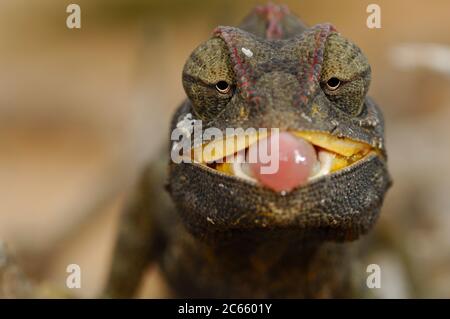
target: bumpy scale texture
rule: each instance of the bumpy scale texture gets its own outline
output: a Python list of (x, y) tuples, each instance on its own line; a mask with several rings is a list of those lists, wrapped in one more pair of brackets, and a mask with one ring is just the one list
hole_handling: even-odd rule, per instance
[[(151, 164), (144, 174), (125, 211), (106, 292), (107, 296), (120, 297), (131, 296), (146, 266), (151, 262), (158, 262), (174, 296), (197, 297), (341, 297), (355, 295), (350, 279), (352, 247), (348, 242), (369, 231), (376, 222), (386, 192), (391, 182), (387, 171), (383, 119), (378, 106), (366, 95), (370, 81), (370, 65), (358, 47), (340, 35), (329, 23), (307, 27), (285, 7), (270, 4), (255, 9), (239, 27), (218, 27), (207, 41), (194, 50), (183, 69), (183, 85), (188, 97), (173, 116), (172, 129), (188, 114), (203, 122), (203, 130), (209, 127), (278, 128), (282, 131), (303, 130), (323, 132), (340, 137), (345, 137), (372, 145), (377, 152), (344, 169), (296, 188), (284, 195), (261, 186), (214, 170), (202, 165), (170, 162), (168, 171), (161, 165)], [(332, 77), (341, 79), (340, 90), (330, 90), (325, 83)], [(216, 90), (217, 81), (226, 81), (230, 86), (228, 91), (221, 93)], [(164, 179), (170, 198), (164, 191)]]

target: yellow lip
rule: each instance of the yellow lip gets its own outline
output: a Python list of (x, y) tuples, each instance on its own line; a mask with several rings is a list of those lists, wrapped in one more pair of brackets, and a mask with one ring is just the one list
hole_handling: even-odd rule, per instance
[(208, 143), (195, 147), (192, 151), (192, 156), (194, 160), (199, 163), (211, 163), (225, 158), (230, 155), (234, 154), (246, 148), (255, 143), (259, 140), (267, 137), (269, 134), (256, 131), (253, 133), (243, 134), (241, 135), (229, 136), (224, 139), (216, 139)]
[(355, 141), (347, 138), (341, 138), (325, 133), (321, 132), (299, 131), (294, 131), (293, 134), (306, 140), (312, 144), (345, 157), (350, 157), (356, 154), (363, 153), (368, 153), (372, 147), (368, 144), (360, 142)]
[(355, 141), (348, 138), (337, 137), (323, 132), (298, 131), (293, 132), (293, 134), (306, 140), (317, 148), (320, 148), (332, 154), (334, 156), (331, 167), (331, 172), (337, 171), (350, 165), (366, 156), (373, 148), (372, 146), (366, 143)]
[[(340, 170), (358, 161), (367, 155), (372, 151), (378, 151), (368, 144), (343, 137), (337, 137), (327, 133), (314, 131), (291, 131), (292, 134), (305, 140), (312, 144), (318, 152), (326, 152), (328, 156), (332, 158), (330, 173)], [(210, 142), (196, 147), (192, 149), (192, 157), (195, 162), (211, 167), (226, 174), (233, 175), (232, 165), (224, 161), (225, 158), (247, 148), (261, 139), (266, 138), (269, 134), (256, 131), (254, 133), (231, 136), (221, 139), (216, 139)]]

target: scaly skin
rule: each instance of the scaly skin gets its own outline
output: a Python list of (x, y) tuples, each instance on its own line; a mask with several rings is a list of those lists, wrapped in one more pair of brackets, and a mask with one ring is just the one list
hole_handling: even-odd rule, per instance
[[(339, 34), (332, 25), (322, 24), (308, 28), (284, 7), (269, 5), (255, 9), (239, 27), (218, 27), (210, 39), (196, 49), (187, 61), (183, 71), (183, 85), (188, 97), (173, 117), (172, 128), (188, 113), (203, 121), (203, 128), (216, 127), (222, 130), (229, 127), (279, 128), (284, 131), (313, 131), (362, 142), (372, 147), (373, 152), (348, 167), (310, 182), (283, 195), (261, 186), (198, 164), (169, 162), (168, 178), (163, 176), (163, 169), (151, 165), (145, 173), (125, 213), (106, 294), (112, 297), (131, 296), (145, 266), (151, 261), (158, 262), (174, 296), (195, 297), (342, 297), (359, 295), (361, 291), (351, 285), (351, 260), (354, 246), (348, 242), (369, 231), (377, 219), (384, 196), (391, 183), (386, 164), (383, 117), (377, 105), (366, 95), (370, 81), (370, 66), (360, 49)], [(219, 81), (226, 81), (232, 87), (229, 92), (219, 93), (214, 86)], [(337, 77), (342, 83), (336, 91), (327, 87), (327, 80)], [(165, 177), (170, 198), (161, 189)], [(149, 182), (149, 175), (159, 175), (159, 181)], [(241, 48), (251, 49), (253, 57), (246, 56)]]

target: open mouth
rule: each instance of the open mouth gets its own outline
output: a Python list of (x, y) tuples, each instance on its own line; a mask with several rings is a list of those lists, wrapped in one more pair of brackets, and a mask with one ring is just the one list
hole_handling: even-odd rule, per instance
[[(273, 149), (274, 134), (257, 132), (250, 134), (233, 136), (215, 140), (192, 149), (192, 158), (194, 162), (217, 172), (255, 183), (269, 188), (275, 191), (284, 193), (324, 176), (332, 174), (349, 166), (361, 160), (373, 152), (379, 152), (375, 148), (366, 143), (352, 140), (348, 138), (338, 137), (323, 132), (305, 131), (280, 132), (277, 137), (278, 148)], [(261, 167), (268, 167), (269, 163), (263, 163), (259, 157), (257, 149), (262, 146), (269, 149), (265, 153), (275, 155), (269, 159), (275, 163), (275, 169), (270, 172), (261, 172)]]

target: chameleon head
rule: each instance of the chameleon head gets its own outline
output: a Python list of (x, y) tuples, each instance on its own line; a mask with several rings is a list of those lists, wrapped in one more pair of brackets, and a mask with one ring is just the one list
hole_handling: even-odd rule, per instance
[[(257, 129), (242, 139), (235, 136), (194, 144), (190, 156), (192, 163), (170, 164), (169, 190), (188, 229), (195, 235), (211, 240), (223, 240), (250, 233), (254, 236), (285, 233), (319, 237), (325, 240), (351, 240), (368, 231), (377, 219), (384, 196), (391, 183), (386, 164), (383, 117), (377, 105), (367, 96), (370, 80), (370, 67), (366, 58), (358, 47), (340, 35), (331, 25), (321, 24), (304, 30), (300, 34), (282, 39), (265, 39), (238, 28), (218, 27), (210, 39), (195, 49), (186, 63), (183, 72), (183, 85), (188, 98), (174, 116), (172, 130), (186, 117), (195, 121), (202, 121), (202, 131), (212, 128), (225, 133), (227, 128)], [(278, 128), (281, 141), (278, 153), (280, 171), (272, 176), (262, 176), (255, 172), (255, 165), (218, 163), (231, 156), (248, 157), (256, 143), (271, 141), (273, 135), (261, 133), (260, 128)], [(228, 144), (232, 139), (236, 148), (215, 147), (215, 151), (206, 155), (201, 151), (208, 147)]]

